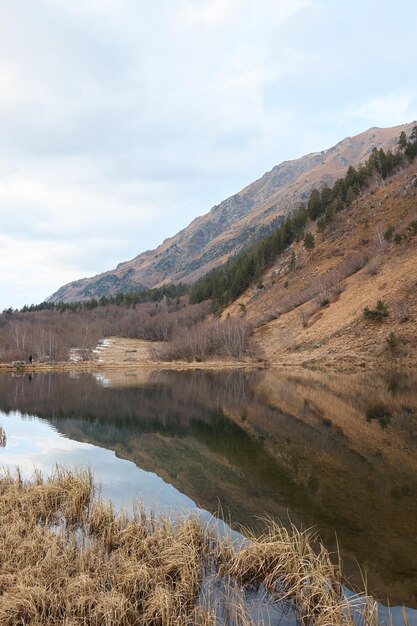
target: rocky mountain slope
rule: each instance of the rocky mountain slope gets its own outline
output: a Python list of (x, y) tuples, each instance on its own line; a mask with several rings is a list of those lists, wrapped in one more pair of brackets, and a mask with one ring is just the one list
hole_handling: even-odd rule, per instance
[(117, 268), (90, 278), (81, 279), (63, 286), (48, 299), (52, 302), (68, 302), (113, 295), (119, 292), (158, 286), (168, 282), (191, 282), (217, 265), (221, 264), (232, 254), (236, 253), (250, 241), (266, 233), (273, 222), (278, 220), (308, 195), (312, 188), (325, 183), (329, 184), (344, 174), (349, 164), (356, 165), (365, 161), (374, 147), (393, 148), (401, 131), (410, 132), (415, 123), (385, 129), (373, 128), (352, 138), (348, 137), (330, 149), (310, 154), (295, 160), (283, 162), (241, 191), (212, 208), (210, 212), (196, 219), (186, 228), (173, 237), (166, 240), (155, 250), (144, 252), (133, 259), (119, 264)]

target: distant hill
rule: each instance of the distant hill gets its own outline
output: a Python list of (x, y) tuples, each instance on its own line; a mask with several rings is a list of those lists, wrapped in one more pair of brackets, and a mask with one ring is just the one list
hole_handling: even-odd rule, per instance
[(119, 264), (116, 268), (93, 277), (81, 279), (63, 286), (47, 299), (52, 302), (69, 302), (112, 295), (122, 292), (158, 286), (170, 282), (191, 282), (239, 251), (250, 241), (258, 238), (268, 232), (272, 225), (307, 197), (312, 188), (331, 183), (345, 173), (349, 165), (356, 166), (366, 160), (374, 147), (388, 149), (394, 146), (402, 130), (409, 134), (415, 122), (386, 129), (372, 128), (354, 137), (346, 138), (328, 150), (309, 154), (298, 159), (281, 163), (239, 192), (214, 207), (206, 214), (193, 220), (186, 228), (164, 242), (156, 249), (142, 253), (133, 259)]

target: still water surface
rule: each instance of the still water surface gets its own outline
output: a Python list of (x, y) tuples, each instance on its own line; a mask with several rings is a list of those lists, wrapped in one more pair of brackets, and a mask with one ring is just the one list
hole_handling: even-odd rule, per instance
[(117, 506), (128, 506), (134, 497), (143, 500), (148, 508), (186, 510), (198, 507), (211, 513), (218, 512), (234, 527), (242, 525), (262, 526), (261, 516), (268, 515), (303, 528), (315, 527), (329, 550), (336, 551), (338, 545), (351, 586), (363, 587), (362, 574), (367, 576), (368, 590), (384, 602), (417, 607), (417, 376), (406, 374), (339, 374), (290, 370), (247, 373), (239, 372), (130, 372), (95, 375), (42, 374), (0, 377), (0, 422), (6, 437), (0, 452), (0, 465), (14, 469), (18, 465), (28, 477), (36, 467), (48, 473), (56, 462), (69, 467), (90, 465), (105, 496), (111, 497)]

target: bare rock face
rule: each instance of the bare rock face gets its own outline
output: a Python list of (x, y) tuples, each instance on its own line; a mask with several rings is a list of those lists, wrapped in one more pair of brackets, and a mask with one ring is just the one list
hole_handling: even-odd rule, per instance
[(414, 123), (385, 129), (373, 128), (352, 138), (348, 137), (330, 149), (321, 152), (313, 153), (292, 161), (285, 161), (239, 192), (215, 206), (206, 214), (193, 220), (187, 227), (176, 235), (166, 240), (157, 249), (142, 253), (133, 259), (119, 264), (117, 268), (90, 278), (85, 278), (65, 285), (47, 299), (52, 302), (69, 302), (114, 295), (119, 292), (145, 289), (173, 282), (192, 282), (211, 269), (225, 261), (232, 254), (236, 254), (248, 243), (266, 234), (291, 210), (301, 201), (307, 198), (312, 188), (332, 183), (345, 174), (347, 167), (365, 162), (374, 147), (394, 148), (402, 129), (409, 135)]

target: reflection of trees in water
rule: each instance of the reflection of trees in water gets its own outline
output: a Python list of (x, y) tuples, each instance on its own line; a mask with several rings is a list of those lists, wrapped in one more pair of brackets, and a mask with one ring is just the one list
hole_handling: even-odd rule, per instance
[[(91, 375), (83, 375), (74, 379), (65, 374), (35, 374), (31, 382), (26, 378), (0, 377), (0, 411), (16, 411), (45, 418), (68, 437), (109, 448), (145, 469), (156, 472), (206, 508), (216, 511), (219, 499), (235, 521), (245, 523), (264, 512), (285, 518), (287, 509), (293, 522), (317, 526), (330, 549), (334, 548), (335, 530), (342, 545), (361, 562), (371, 563), (386, 585), (399, 582), (398, 566), (409, 572), (417, 570), (417, 558), (409, 545), (417, 520), (417, 481), (414, 476), (413, 447), (416, 441), (417, 396), (414, 378), (400, 375), (388, 378), (300, 372), (187, 372), (157, 372), (126, 388), (100, 387)], [(381, 411), (366, 411), (382, 405), (392, 418), (380, 429)], [(396, 462), (396, 449), (403, 452), (406, 465)], [(404, 601), (409, 590), (399, 600)]]
[(225, 405), (237, 412), (244, 413), (248, 401), (254, 398), (254, 389), (261, 373), (246, 374), (242, 371), (205, 373), (201, 371), (193, 372), (168, 372), (150, 375), (146, 383), (137, 386), (118, 388), (105, 388), (98, 386), (92, 376), (83, 376), (77, 379), (72, 379), (65, 374), (51, 374), (35, 375), (29, 385), (27, 378), (0, 378), (0, 410), (7, 412), (18, 410), (23, 413), (40, 415), (44, 417), (85, 417), (92, 420), (116, 420), (122, 423), (134, 418), (134, 424), (157, 420), (164, 424), (171, 422), (186, 426), (190, 419), (209, 420), (212, 412), (221, 411)]
[(0, 447), (4, 447), (3, 448), (6, 446), (7, 440), (6, 434), (2, 426), (0, 426)]
[(367, 410), (366, 414), (366, 418), (367, 422), (372, 422), (370, 421), (376, 420), (380, 424), (381, 428), (385, 429), (389, 424), (391, 420), (391, 414), (389, 410), (382, 404), (378, 404), (371, 407)]

